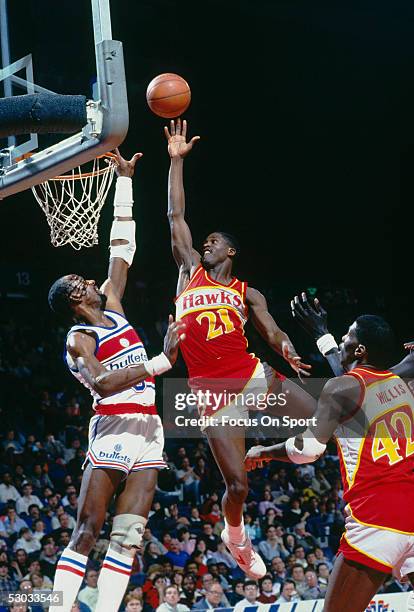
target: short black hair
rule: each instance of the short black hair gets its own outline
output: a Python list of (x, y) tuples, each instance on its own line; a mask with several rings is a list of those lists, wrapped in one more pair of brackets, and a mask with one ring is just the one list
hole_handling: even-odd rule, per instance
[(252, 586), (253, 584), (257, 589), (258, 585), (257, 582), (255, 580), (249, 579), (251, 580), (246, 580), (244, 583), (244, 587), (248, 586)]
[(230, 247), (231, 247), (236, 250), (236, 255), (240, 255), (240, 246), (239, 242), (235, 236), (227, 232), (221, 230), (214, 233), (220, 234)]
[(73, 312), (70, 303), (70, 294), (73, 286), (66, 275), (56, 280), (50, 288), (48, 295), (48, 302), (51, 310), (67, 323), (73, 319)]
[(393, 355), (395, 348), (395, 338), (394, 333), (390, 326), (382, 317), (368, 314), (359, 316), (356, 320), (356, 335), (359, 342), (365, 346), (368, 352), (368, 359), (373, 366), (385, 369), (389, 367), (393, 362)]

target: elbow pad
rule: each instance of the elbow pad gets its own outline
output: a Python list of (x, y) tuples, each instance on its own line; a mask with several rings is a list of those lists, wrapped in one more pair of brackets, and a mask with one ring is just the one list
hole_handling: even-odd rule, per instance
[(121, 258), (130, 266), (132, 264), (136, 248), (135, 235), (135, 221), (124, 221), (114, 220), (111, 229), (110, 240), (122, 239), (128, 241), (128, 243), (114, 246), (115, 245), (110, 245), (110, 259), (117, 257)]
[(298, 464), (310, 463), (315, 461), (326, 451), (326, 444), (322, 444), (316, 439), (311, 431), (307, 430), (303, 435), (303, 449), (299, 450), (295, 445), (295, 437), (292, 437), (287, 440), (285, 444), (286, 448), (286, 452), (291, 462)]

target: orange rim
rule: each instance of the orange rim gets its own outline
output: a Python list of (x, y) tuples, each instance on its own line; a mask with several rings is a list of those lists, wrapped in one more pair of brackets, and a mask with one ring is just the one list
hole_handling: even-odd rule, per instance
[[(94, 172), (77, 173), (77, 175), (69, 174), (59, 175), (55, 177), (47, 180), (51, 181), (74, 180), (72, 181), (80, 180), (91, 177), (95, 177), (103, 175), (109, 172), (111, 166), (109, 163), (108, 165)], [(100, 159), (105, 158), (111, 160), (116, 159), (116, 155), (112, 152), (108, 152), (98, 156), (94, 159)]]

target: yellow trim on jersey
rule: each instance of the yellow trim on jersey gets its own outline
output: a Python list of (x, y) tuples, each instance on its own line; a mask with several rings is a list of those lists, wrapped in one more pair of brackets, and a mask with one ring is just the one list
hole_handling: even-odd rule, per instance
[(412, 406), (407, 402), (409, 401), (405, 401), (393, 407), (392, 407), (385, 410), (379, 414), (374, 416), (376, 417), (370, 422), (369, 423), (369, 427), (379, 419), (385, 415), (390, 412), (392, 412), (402, 407), (408, 407), (411, 411), (413, 410), (413, 406)]
[(364, 368), (360, 366), (356, 366), (355, 370), (364, 372), (373, 376), (386, 377), (390, 377), (391, 379), (390, 373), (393, 377), (395, 376), (399, 377), (398, 376), (393, 374), (390, 370), (384, 373), (381, 373), (377, 371)]
[(197, 307), (187, 310), (180, 315), (176, 320), (181, 320), (186, 316), (193, 313), (201, 311), (210, 311), (216, 309), (220, 309), (225, 308), (234, 312), (240, 319), (244, 326), (245, 322), (246, 324), (247, 318), (243, 318), (240, 312), (234, 307), (227, 304), (217, 304), (213, 305), (208, 305)]
[[(207, 286), (200, 285), (202, 286), (188, 287), (182, 291), (184, 292), (182, 292), (178, 297), (184, 297), (185, 294), (189, 294), (191, 292), (197, 291), (201, 289), (207, 289), (211, 290), (217, 288), (210, 285), (205, 285)], [(235, 289), (229, 288), (231, 287), (222, 286), (222, 290), (224, 291), (228, 290), (230, 292), (239, 296), (242, 300), (243, 302), (243, 296), (240, 292)]]
[(394, 528), (377, 525), (364, 522), (356, 518), (352, 511), (351, 505), (348, 502), (348, 507), (351, 515), (354, 520), (358, 523), (365, 526), (369, 527), (383, 530), (410, 536), (414, 535), (414, 532), (408, 532), (399, 530)]
[(351, 543), (348, 538), (345, 531), (344, 536), (344, 537), (349, 546), (357, 551), (361, 554), (369, 558), (370, 558), (380, 564), (388, 567), (393, 570), (393, 566), (387, 562), (384, 561), (370, 554)]

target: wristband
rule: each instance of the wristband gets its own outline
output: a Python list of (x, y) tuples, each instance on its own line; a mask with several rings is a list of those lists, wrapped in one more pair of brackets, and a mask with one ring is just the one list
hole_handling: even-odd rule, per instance
[(157, 356), (148, 361), (143, 363), (144, 366), (150, 376), (160, 375), (172, 368), (172, 365), (164, 353), (162, 352)]
[(331, 350), (335, 348), (338, 349), (338, 346), (332, 334), (328, 333), (327, 333), (322, 336), (316, 341), (318, 349), (324, 356)]
[(115, 194), (114, 201), (114, 217), (132, 217), (133, 198), (132, 187), (132, 179), (129, 177), (121, 177), (117, 177)]

